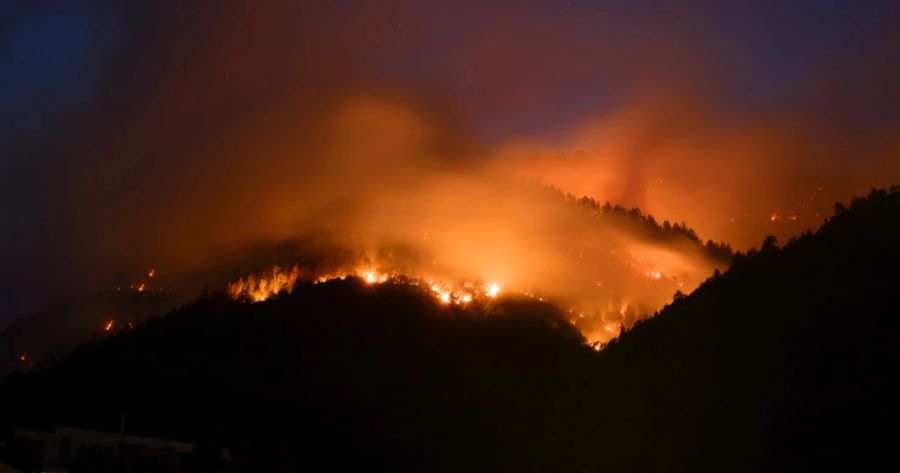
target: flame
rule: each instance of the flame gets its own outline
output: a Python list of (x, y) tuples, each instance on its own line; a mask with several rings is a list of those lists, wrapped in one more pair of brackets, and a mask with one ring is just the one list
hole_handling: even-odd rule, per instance
[[(268, 271), (248, 275), (228, 284), (227, 293), (233, 300), (243, 300), (253, 303), (263, 301), (283, 291), (290, 293), (301, 280), (313, 284), (319, 284), (356, 277), (367, 286), (386, 283), (418, 287), (442, 305), (452, 305), (465, 306), (479, 303), (483, 304), (500, 297), (501, 293), (546, 302), (561, 303), (567, 301), (531, 290), (513, 288), (505, 289), (500, 283), (482, 279), (458, 280), (454, 282), (377, 267), (368, 263), (322, 273), (295, 264), (288, 272), (277, 266)], [(646, 307), (617, 299), (605, 307), (568, 306), (568, 320), (585, 335), (589, 346), (598, 350), (606, 346), (607, 342), (617, 337), (638, 319), (648, 314)], [(650, 269), (638, 273), (655, 280), (662, 280), (666, 276), (662, 270)], [(604, 290), (605, 285), (601, 283), (591, 284), (599, 290)], [(652, 261), (640, 264), (653, 267)]]
[(104, 327), (104, 331), (108, 332), (112, 330), (114, 323), (114, 321), (113, 320), (109, 320), (105, 323)]
[(250, 275), (246, 278), (242, 278), (229, 284), (227, 289), (228, 295), (234, 299), (247, 298), (254, 302), (258, 302), (263, 301), (283, 291), (291, 293), (299, 277), (299, 267), (295, 264), (289, 272), (282, 271), (279, 266), (274, 266), (270, 272)]
[(22, 353), (19, 357), (19, 360), (22, 362), (26, 362), (27, 360), (27, 355), (26, 353)]
[[(439, 282), (423, 277), (413, 277), (395, 272), (381, 271), (370, 266), (362, 266), (352, 270), (332, 272), (308, 277), (305, 280), (314, 284), (324, 283), (334, 280), (341, 280), (355, 276), (368, 285), (381, 284), (390, 281), (417, 287), (423, 281), (430, 292), (440, 303), (464, 305), (480, 299), (489, 299), (498, 298), (502, 287), (496, 283), (485, 284), (469, 281), (459, 284)], [(298, 265), (294, 265), (290, 272), (286, 272), (276, 265), (271, 271), (248, 275), (228, 284), (227, 293), (233, 300), (248, 299), (252, 302), (262, 302), (283, 290), (290, 293), (299, 280), (302, 272)], [(529, 298), (531, 294), (521, 293)], [(538, 295), (534, 297), (543, 300)], [(311, 272), (304, 272), (308, 276)]]
[(147, 275), (149, 278), (153, 278), (155, 276), (156, 272), (155, 268), (151, 268), (147, 274)]
[[(381, 283), (386, 282), (389, 278), (388, 273), (379, 273), (373, 270), (364, 270), (357, 273), (366, 283), (371, 284)], [(325, 281), (319, 281), (324, 282), (328, 280), (326, 277)]]

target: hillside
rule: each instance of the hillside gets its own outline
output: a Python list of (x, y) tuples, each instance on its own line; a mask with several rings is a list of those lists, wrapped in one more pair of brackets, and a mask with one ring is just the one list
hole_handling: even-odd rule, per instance
[(522, 466), (535, 459), (555, 464), (548, 446), (537, 446), (532, 436), (550, 440), (541, 433), (559, 406), (547, 401), (567, 391), (570, 360), (589, 360), (592, 352), (553, 306), (529, 301), (502, 300), (478, 308), (460, 309), (439, 304), (433, 297), (407, 286), (387, 284), (375, 287), (350, 279), (325, 284), (300, 286), (291, 294), (258, 304), (237, 303), (220, 297), (202, 300), (162, 319), (153, 319), (132, 331), (84, 347), (45, 372), (10, 378), (1, 391), (2, 418), (7, 427), (24, 426), (76, 425), (116, 431), (122, 412), (128, 414), (128, 429), (146, 434), (224, 444), (247, 462), (246, 471), (264, 471), (288, 464), (326, 470), (354, 470), (369, 465), (432, 470), (495, 469), (508, 464), (524, 442), (540, 448), (517, 463)]
[[(157, 280), (143, 292), (126, 287), (85, 292), (57, 301), (42, 311), (23, 317), (0, 332), (0, 379), (12, 372), (44, 367), (53, 360), (63, 357), (80, 344), (109, 335), (105, 329), (110, 320), (112, 332), (153, 316), (162, 315), (184, 303), (203, 288), (225, 288), (228, 283), (253, 271), (268, 270), (276, 263), (286, 268), (299, 264), (311, 274), (336, 272), (362, 263), (361, 259), (382, 259), (389, 264), (400, 263), (416, 269), (421, 264), (408, 264), (417, 260), (431, 261), (436, 256), (402, 246), (381, 248), (377, 254), (366, 255), (357, 247), (342, 246), (323, 238), (310, 235), (304, 238), (278, 242), (256, 242), (235, 252), (212, 268), (182, 277), (172, 276), (165, 283), (172, 289), (161, 290)], [(684, 283), (688, 273), (670, 275), (653, 282), (652, 289), (646, 289), (644, 267), (630, 267), (637, 262), (622, 258), (630, 249), (621, 245), (623, 241), (651, 246), (680, 260), (709, 262), (700, 266), (727, 267), (733, 255), (728, 245), (701, 241), (694, 231), (683, 224), (658, 223), (650, 216), (643, 215), (639, 209), (626, 210), (618, 206), (602, 205), (589, 198), (578, 199), (550, 187), (535, 185), (528, 188), (528, 192), (538, 195), (559, 214), (583, 224), (584, 234), (573, 233), (567, 240), (559, 242), (558, 258), (564, 258), (576, 278), (580, 272), (587, 273), (574, 284), (566, 284), (567, 296), (581, 298), (583, 294), (600, 292), (594, 279), (626, 279), (620, 275), (625, 273), (636, 280), (609, 286), (597, 299), (604, 306), (616, 301), (613, 315), (618, 315), (621, 298), (653, 303), (648, 310), (638, 304), (632, 310), (631, 318), (648, 314), (661, 305), (677, 286)], [(708, 272), (690, 266), (690, 284), (694, 285), (707, 276)], [(585, 238), (598, 239), (603, 245), (585, 246)], [(640, 297), (624, 294), (641, 285)], [(608, 228), (615, 228), (622, 237), (610, 237)], [(587, 326), (595, 322), (586, 319)]]
[(235, 302), (219, 296), (202, 299), (163, 318), (153, 318), (133, 330), (83, 347), (45, 371), (11, 377), (0, 388), (0, 428), (62, 424), (116, 431), (123, 413), (127, 413), (129, 431), (230, 448), (237, 471), (311, 470), (316, 471), (717, 471), (800, 470), (840, 466), (861, 470), (896, 461), (890, 456), (899, 415), (895, 406), (900, 349), (897, 318), (900, 299), (900, 192), (877, 191), (838, 211), (821, 229), (779, 248), (771, 238), (759, 249), (736, 257), (732, 268), (633, 328), (601, 352), (593, 352), (556, 307), (528, 300), (502, 299), (467, 308), (445, 306), (417, 288), (396, 284), (368, 285), (354, 278), (298, 287), (292, 292), (258, 304)]
[(632, 409), (640, 409), (647, 417), (640, 434), (654, 454), (655, 465), (710, 466), (716, 463), (735, 469), (811, 469), (840, 466), (858, 469), (897, 461), (887, 454), (892, 451), (899, 417), (896, 405), (900, 365), (900, 195), (895, 186), (890, 192), (874, 190), (867, 198), (855, 199), (849, 209), (836, 204), (836, 214), (815, 235), (807, 234), (779, 249), (771, 238), (758, 250), (736, 258), (730, 271), (709, 280), (689, 296), (675, 301), (656, 317), (639, 324), (603, 352), (604, 364), (615, 368), (626, 392), (642, 393), (643, 403), (624, 403)]
[(153, 290), (140, 291), (126, 289), (122, 290), (96, 290), (59, 300), (46, 309), (22, 318), (0, 332), (0, 379), (13, 371), (24, 371), (45, 366), (52, 361), (63, 357), (81, 344), (93, 339), (98, 339), (152, 317), (165, 314), (184, 302), (184, 297), (173, 292)]

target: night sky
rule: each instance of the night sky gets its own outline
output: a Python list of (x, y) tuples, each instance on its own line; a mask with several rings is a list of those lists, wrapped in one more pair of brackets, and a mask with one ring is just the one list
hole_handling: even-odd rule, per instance
[[(783, 239), (821, 223), (836, 202), (900, 180), (900, 4), (893, 1), (817, 1), (702, 2), (566, 1), (526, 2), (262, 2), (92, 1), (0, 2), (0, 218), (0, 327), (70, 291), (99, 286), (125, 274), (155, 265), (183, 272), (198, 271), (241, 242), (280, 235), (291, 222), (287, 203), (271, 213), (250, 211), (262, 200), (285, 202), (289, 186), (308, 183), (309, 176), (331, 176), (327, 139), (316, 130), (347, 97), (371, 97), (415, 111), (416, 121), (397, 129), (425, 129), (441, 138), (438, 155), (453, 162), (489, 162), (516, 175), (546, 182), (569, 192), (639, 207), (659, 218), (686, 222), (706, 238), (726, 241), (743, 250), (757, 244), (770, 232)], [(357, 140), (363, 148), (368, 136), (352, 127), (338, 142)]]

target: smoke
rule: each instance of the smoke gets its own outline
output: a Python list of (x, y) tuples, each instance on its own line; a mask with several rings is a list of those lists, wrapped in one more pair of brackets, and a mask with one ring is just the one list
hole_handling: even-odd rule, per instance
[(811, 124), (818, 110), (797, 108), (787, 117), (779, 110), (731, 119), (704, 99), (680, 100), (673, 110), (672, 101), (636, 104), (574, 129), (563, 146), (524, 140), (510, 140), (504, 153), (510, 158), (503, 163), (507, 171), (557, 186), (572, 193), (638, 206), (656, 216), (688, 223), (706, 238), (728, 241), (741, 250), (759, 245), (764, 235), (777, 235), (782, 242), (808, 229), (815, 229), (832, 214), (834, 203), (867, 193), (871, 187), (888, 187), (900, 180), (896, 125), (883, 129), (873, 129), (860, 136), (846, 134), (847, 130), (823, 128)]
[[(80, 73), (90, 78), (85, 97), (44, 111), (40, 132), (22, 132), (7, 140), (12, 160), (5, 162), (3, 200), (15, 203), (4, 217), (17, 229), (4, 235), (2, 291), (13, 309), (41, 304), (48, 294), (118, 283), (155, 266), (166, 284), (194, 286), (267, 264), (265, 249), (295, 240), (380, 258), (395, 251), (394, 264), (446, 278), (484, 278), (604, 313), (653, 312), (677, 290), (688, 292), (717, 266), (692, 248), (655, 244), (563, 204), (533, 184), (548, 184), (570, 193), (640, 208), (658, 219), (689, 223), (703, 237), (748, 248), (772, 233), (783, 239), (817, 225), (830, 214), (832, 203), (900, 179), (898, 112), (896, 33), (888, 21), (874, 25), (863, 55), (824, 56), (803, 72), (763, 71), (714, 45), (687, 24), (715, 25), (720, 12), (710, 5), (636, 12), (620, 7), (563, 13), (554, 5), (491, 5), (474, 15), (463, 4), (425, 7), (403, 3), (292, 2), (187, 4), (176, 2), (85, 3), (102, 20), (91, 24), (97, 47)], [(771, 72), (792, 85), (776, 93), (756, 94), (753, 90)], [(765, 14), (739, 12), (768, 23)], [(760, 104), (746, 96), (776, 97)], [(872, 15), (891, 19), (891, 10)]]
[(79, 245), (96, 259), (91, 268), (102, 267), (102, 262), (149, 267), (184, 277), (212, 269), (252, 271), (266, 264), (297, 262), (256, 260), (237, 264), (230, 256), (251, 245), (278, 245), (286, 241), (327, 242), (320, 246), (293, 254), (296, 259), (318, 252), (351, 253), (371, 261), (379, 268), (441, 281), (479, 280), (498, 283), (511, 292), (549, 298), (571, 309), (572, 317), (588, 318), (592, 337), (604, 340), (617, 333), (621, 325), (659, 309), (677, 289), (691, 290), (720, 263), (711, 260), (696, 244), (662, 244), (594, 216), (563, 200), (562, 195), (503, 171), (506, 158), (472, 147), (414, 101), (380, 95), (347, 93), (317, 113), (317, 121), (298, 130), (239, 136), (240, 145), (215, 146), (216, 168), (191, 172), (195, 177), (188, 182), (159, 175), (155, 192), (119, 202), (134, 218), (123, 219), (104, 205), (105, 193), (85, 188), (83, 196), (102, 222), (88, 226), (91, 243)]

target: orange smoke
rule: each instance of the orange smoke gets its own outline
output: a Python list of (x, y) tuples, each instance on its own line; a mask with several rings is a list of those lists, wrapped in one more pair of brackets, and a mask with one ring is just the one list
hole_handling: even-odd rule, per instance
[[(189, 293), (243, 269), (267, 267), (275, 261), (298, 261), (269, 248), (304, 238), (382, 259), (381, 251), (412, 254), (397, 267), (441, 281), (482, 279), (502, 282), (504, 287), (567, 301), (604, 321), (591, 329), (605, 333), (664, 304), (676, 290), (689, 291), (715, 267), (694, 249), (648, 242), (614, 225), (588, 225), (586, 219), (534, 197), (522, 181), (545, 183), (572, 194), (642, 209), (659, 221), (686, 222), (703, 237), (747, 249), (772, 232), (783, 241), (830, 216), (833, 203), (900, 180), (900, 129), (896, 124), (897, 30), (886, 20), (882, 48), (868, 48), (849, 65), (835, 56), (797, 80), (790, 93), (766, 107), (745, 110), (733, 97), (749, 81), (730, 78), (739, 55), (713, 46), (698, 24), (653, 17), (652, 21), (587, 23), (547, 21), (548, 11), (536, 6), (518, 7), (511, 22), (507, 5), (479, 6), (479, 14), (451, 34), (424, 21), (417, 1), (384, 7), (383, 2), (364, 3), (349, 11), (337, 2), (269, 2), (249, 9), (244, 1), (192, 6), (192, 14), (163, 15), (172, 22), (146, 22), (140, 7), (122, 25), (137, 29), (120, 51), (97, 62), (95, 95), (63, 117), (60, 123), (9, 149), (14, 155), (42, 157), (18, 160), (10, 169), (7, 202), (41, 185), (52, 190), (31, 206), (13, 207), (12, 221), (32, 222), (12, 244), (0, 245), (10, 268), (75, 268), (53, 276), (58, 290), (76, 280), (93, 285), (136, 269), (156, 281), (150, 262), (166, 269), (167, 284)], [(25, 278), (10, 269), (0, 280), (23, 281), (7, 295), (33, 291), (35, 301), (46, 301), (48, 271), (35, 269)], [(233, 288), (252, 300), (290, 287), (269, 273)], [(880, 125), (858, 134), (853, 113), (877, 116)], [(442, 36), (441, 47), (409, 39), (414, 24), (425, 37)], [(698, 20), (692, 1), (675, 10)], [(502, 133), (479, 135), (485, 122)], [(515, 134), (511, 129), (553, 131)]]
[[(861, 143), (811, 126), (803, 108), (786, 114), (781, 110), (739, 116), (689, 91), (681, 91), (679, 98), (652, 96), (581, 122), (553, 143), (529, 137), (509, 138), (493, 163), (503, 172), (557, 187), (564, 191), (640, 208), (658, 219), (685, 222), (707, 238), (726, 241), (743, 251), (759, 244), (766, 235), (775, 234), (781, 241), (819, 227), (831, 213), (835, 202), (866, 194), (873, 187), (888, 187), (900, 179), (900, 162), (895, 145), (898, 130), (886, 130)], [(852, 158), (852, 166), (837, 165)]]

